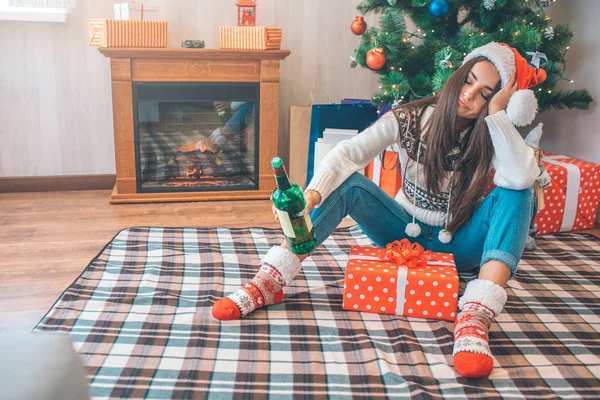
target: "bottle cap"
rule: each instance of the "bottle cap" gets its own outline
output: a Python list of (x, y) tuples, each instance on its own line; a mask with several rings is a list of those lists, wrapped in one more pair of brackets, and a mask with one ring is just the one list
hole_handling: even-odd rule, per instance
[(282, 176), (286, 174), (285, 168), (283, 162), (283, 160), (279, 157), (273, 157), (271, 161), (272, 168), (276, 176)]
[(273, 168), (279, 168), (283, 167), (283, 162), (281, 158), (279, 157), (275, 157), (271, 159), (271, 164)]

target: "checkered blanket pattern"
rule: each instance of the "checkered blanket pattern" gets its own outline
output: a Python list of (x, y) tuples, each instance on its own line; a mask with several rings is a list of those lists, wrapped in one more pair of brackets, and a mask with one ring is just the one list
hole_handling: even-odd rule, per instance
[(304, 263), (302, 272), (286, 291), (284, 303), (256, 311), (245, 320), (220, 322), (211, 317), (211, 305), (255, 275), (260, 258), (282, 238), (279, 230), (211, 228), (207, 229), (139, 227), (122, 230), (91, 262), (78, 279), (69, 287), (35, 329), (39, 331), (61, 331), (70, 334), (87, 369), (93, 398), (206, 398), (213, 399), (246, 398), (286, 399), (291, 398), (459, 398), (553, 399), (600, 398), (600, 239), (584, 234), (555, 234), (538, 239), (539, 250), (525, 253), (517, 277), (509, 282), (508, 303), (490, 333), (495, 367), (490, 379), (470, 380), (458, 376), (452, 367), (453, 323), (342, 310), (343, 271), (351, 245), (372, 245), (357, 226), (338, 230)]

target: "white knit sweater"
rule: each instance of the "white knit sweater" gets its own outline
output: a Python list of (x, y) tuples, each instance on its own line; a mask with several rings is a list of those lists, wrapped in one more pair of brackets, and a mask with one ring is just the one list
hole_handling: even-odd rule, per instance
[[(320, 193), (322, 202), (352, 174), (364, 168), (377, 156), (389, 146), (397, 144), (402, 172), (406, 171), (406, 179), (414, 182), (416, 163), (412, 162), (408, 163), (409, 157), (406, 151), (400, 144), (400, 126), (393, 112), (388, 112), (372, 125), (353, 138), (339, 143), (321, 162), (306, 190), (314, 190)], [(494, 149), (492, 165), (495, 171), (494, 184), (499, 187), (516, 190), (521, 190), (532, 186), (540, 171), (535, 159), (533, 149), (526, 144), (520, 134), (508, 119), (505, 110), (486, 117)], [(394, 199), (410, 214), (423, 223), (433, 226), (444, 226), (446, 212), (421, 208), (414, 205), (401, 189)], [(423, 165), (419, 164), (416, 182), (419, 189), (425, 191), (424, 187), (425, 177)], [(421, 122), (421, 130), (433, 112), (433, 107), (428, 107), (424, 112)], [(449, 178), (442, 184), (442, 192), (447, 194)]]

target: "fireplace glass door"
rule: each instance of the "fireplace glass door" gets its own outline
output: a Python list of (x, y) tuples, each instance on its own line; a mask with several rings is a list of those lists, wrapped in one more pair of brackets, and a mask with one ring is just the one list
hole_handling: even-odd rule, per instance
[(138, 192), (204, 191), (258, 190), (259, 85), (255, 83), (178, 83), (134, 83), (133, 89), (137, 185)]

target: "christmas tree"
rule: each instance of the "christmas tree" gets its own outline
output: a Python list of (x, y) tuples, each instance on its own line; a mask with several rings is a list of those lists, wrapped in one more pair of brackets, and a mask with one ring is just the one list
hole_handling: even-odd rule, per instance
[[(456, 69), (461, 65), (463, 57), (475, 48), (493, 41), (506, 43), (514, 47), (535, 66), (547, 71), (547, 80), (534, 88), (540, 110), (571, 108), (588, 109), (592, 99), (587, 90), (556, 90), (556, 85), (560, 80), (573, 81), (565, 77), (565, 56), (573, 34), (568, 24), (553, 25), (545, 10), (551, 0), (364, 0), (357, 8), (362, 14), (378, 11), (381, 15), (379, 28), (367, 27), (360, 16), (352, 23), (352, 32), (361, 35), (361, 42), (350, 62), (351, 68), (359, 64), (380, 74), (380, 85), (372, 100), (380, 106), (396, 105), (436, 94)], [(405, 15), (409, 16), (417, 28), (413, 33), (406, 30)]]

